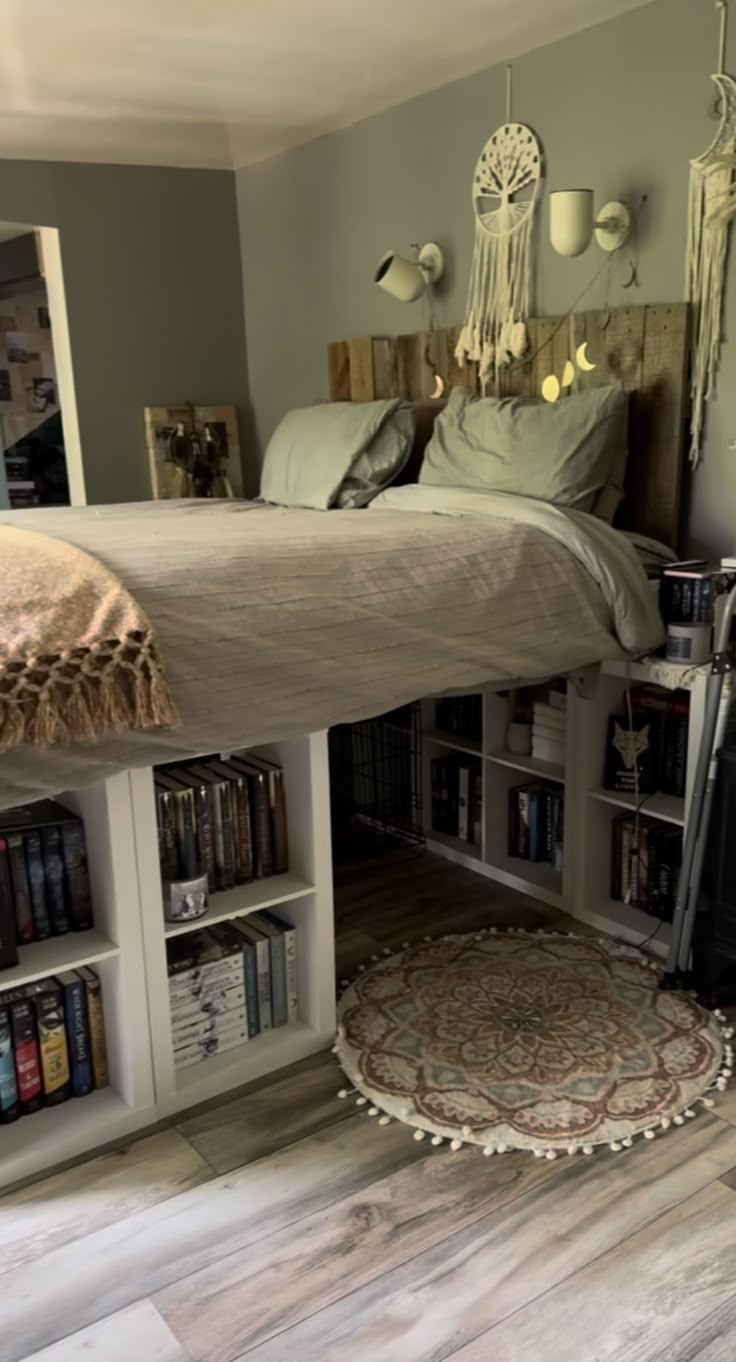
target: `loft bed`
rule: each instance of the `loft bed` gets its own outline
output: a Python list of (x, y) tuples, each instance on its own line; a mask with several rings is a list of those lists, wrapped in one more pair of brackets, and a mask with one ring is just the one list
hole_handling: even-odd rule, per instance
[[(396, 510), (331, 512), (276, 508), (245, 502), (156, 503), (6, 513), (0, 522), (39, 531), (85, 550), (114, 572), (152, 621), (181, 718), (179, 728), (122, 733), (91, 743), (72, 743), (43, 751), (26, 745), (0, 755), (0, 808), (93, 784), (119, 771), (211, 751), (283, 739), (368, 717), (426, 694), (479, 689), (571, 671), (587, 664), (641, 653), (659, 641), (659, 623), (646, 582), (623, 537), (592, 517), (582, 548), (575, 552), (564, 511), (552, 507), (527, 522)], [(510, 392), (538, 394), (542, 380), (587, 339), (593, 369), (576, 377), (578, 387), (619, 382), (632, 393), (625, 527), (674, 547), (678, 539), (686, 403), (687, 305), (676, 304), (532, 321), (530, 331), (533, 358), (506, 376)], [(475, 388), (474, 366), (459, 371), (453, 361), (454, 332), (435, 332), (406, 337), (338, 342), (329, 347), (330, 397), (359, 401), (395, 394), (419, 402), (416, 444), (405, 477), (416, 477), (436, 407), (422, 402), (434, 375)], [(562, 624), (575, 618), (574, 634)]]

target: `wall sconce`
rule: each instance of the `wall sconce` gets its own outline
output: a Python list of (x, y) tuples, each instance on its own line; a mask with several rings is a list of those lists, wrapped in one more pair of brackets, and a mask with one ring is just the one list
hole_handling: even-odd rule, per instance
[(626, 205), (618, 201), (610, 201), (600, 211), (598, 218), (594, 218), (593, 191), (588, 189), (558, 191), (550, 193), (550, 238), (552, 246), (559, 254), (570, 257), (577, 256), (584, 252), (591, 242), (594, 233), (599, 246), (608, 253), (616, 250), (624, 244), (630, 232), (630, 214)]
[(403, 302), (412, 302), (421, 297), (430, 286), (438, 282), (444, 271), (444, 256), (440, 247), (434, 243), (428, 243), (420, 249), (416, 246), (412, 247), (417, 252), (415, 260), (410, 260), (391, 251), (381, 259), (375, 271), (374, 282), (396, 299)]

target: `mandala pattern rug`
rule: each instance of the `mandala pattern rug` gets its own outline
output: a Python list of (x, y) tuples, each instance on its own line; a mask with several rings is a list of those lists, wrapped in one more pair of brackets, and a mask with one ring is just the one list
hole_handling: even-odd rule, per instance
[(482, 1145), (488, 1153), (523, 1148), (543, 1153), (591, 1151), (595, 1145), (628, 1146), (635, 1136), (684, 1122), (711, 1087), (724, 1085), (723, 1066), (731, 1061), (730, 1041), (723, 1038), (719, 1021), (686, 993), (660, 991), (658, 970), (637, 950), (614, 941), (561, 934), (486, 933), (445, 938), (405, 949), (368, 967), (347, 989), (340, 1002), (336, 1053), (344, 1071), (375, 1114), (384, 1113), (433, 1136)]

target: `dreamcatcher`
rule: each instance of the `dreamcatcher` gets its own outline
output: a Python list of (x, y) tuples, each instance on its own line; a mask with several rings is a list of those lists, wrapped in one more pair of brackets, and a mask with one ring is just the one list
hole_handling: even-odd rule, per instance
[(462, 366), (467, 359), (479, 362), (479, 375), (484, 389), (491, 376), (496, 380), (499, 368), (524, 354), (527, 347), (526, 319), (529, 315), (532, 276), (531, 249), (535, 209), (541, 178), (541, 150), (536, 137), (528, 126), (511, 121), (510, 71), (508, 67), (507, 120), (486, 142), (475, 168), (472, 192), (475, 221), (475, 242), (465, 319), (454, 355)]
[(686, 275), (686, 295), (694, 306), (691, 389), (692, 403), (690, 460), (694, 467), (700, 458), (705, 403), (713, 394), (720, 356), (722, 307), (729, 230), (736, 208), (736, 82), (724, 73), (727, 8), (725, 0), (717, 0), (716, 8), (721, 10), (718, 72), (711, 77), (718, 90), (721, 118), (719, 129), (709, 148), (691, 163), (690, 173)]

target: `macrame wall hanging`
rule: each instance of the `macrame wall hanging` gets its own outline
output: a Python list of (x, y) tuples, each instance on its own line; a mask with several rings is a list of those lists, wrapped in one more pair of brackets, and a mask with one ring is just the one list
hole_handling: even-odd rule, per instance
[(711, 78), (716, 85), (720, 107), (720, 127), (708, 149), (690, 163), (688, 226), (686, 272), (686, 297), (692, 302), (694, 312), (691, 385), (692, 399), (690, 462), (694, 467), (700, 459), (705, 404), (713, 394), (720, 357), (722, 309), (729, 233), (732, 218), (736, 212), (736, 82), (724, 72), (727, 12), (726, 0), (717, 0), (716, 8), (721, 10), (718, 70)]
[(499, 368), (524, 355), (528, 344), (526, 322), (530, 313), (532, 276), (532, 245), (536, 206), (542, 175), (542, 156), (537, 137), (527, 125), (511, 121), (511, 69), (507, 68), (507, 121), (494, 132), (483, 147), (474, 172), (472, 195), (475, 218), (475, 241), (465, 318), (455, 353), (460, 366), (468, 360), (479, 362), (479, 375), (484, 393), (490, 380), (497, 382)]

